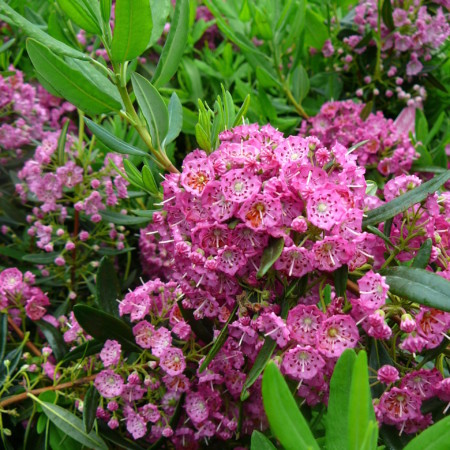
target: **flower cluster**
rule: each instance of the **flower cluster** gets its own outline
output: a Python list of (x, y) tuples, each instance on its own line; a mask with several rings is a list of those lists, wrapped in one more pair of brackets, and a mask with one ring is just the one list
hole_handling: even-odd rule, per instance
[(36, 87), (24, 81), (23, 72), (10, 68), (15, 73), (7, 77), (0, 75), (0, 163), (5, 164), (12, 159), (23, 157), (25, 147), (43, 139), (47, 136), (49, 128), (58, 128), (61, 116), (76, 109), (72, 105), (50, 95), (40, 85)]
[(47, 133), (33, 155), (18, 173), (20, 183), (16, 183), (16, 190), (24, 203), (30, 204), (32, 211), (26, 218), (29, 225), (27, 232), (37, 248), (46, 252), (53, 252), (55, 264), (63, 269), (67, 262), (79, 268), (81, 264), (86, 264), (86, 250), (99, 252), (99, 256), (105, 246), (121, 250), (125, 248), (126, 241), (124, 227), (103, 223), (101, 213), (107, 209), (122, 209), (122, 202), (128, 197), (127, 190), (128, 182), (117, 173), (116, 168), (122, 169), (122, 156), (115, 154), (107, 154), (101, 166), (94, 172), (91, 164), (98, 164), (92, 155), (84, 149), (84, 143), (76, 142), (71, 133), (66, 136), (64, 149), (57, 152), (60, 132)]
[[(380, 95), (382, 90), (387, 99), (395, 95), (409, 106), (421, 107), (426, 97), (425, 88), (417, 83), (418, 76), (427, 76), (423, 72), (426, 62), (430, 61), (443, 45), (450, 34), (450, 25), (442, 7), (430, 4), (426, 6), (420, 1), (407, 2), (399, 0), (389, 0), (392, 5), (392, 24), (378, 17), (378, 4), (376, 0), (362, 0), (354, 9), (353, 21), (356, 28), (356, 33), (345, 32), (342, 41), (335, 42), (336, 51), (331, 41), (327, 41), (322, 50), (324, 57), (334, 58), (336, 69), (346, 71), (357, 71), (364, 80), (365, 86), (358, 89), (357, 95), (367, 97)], [(375, 59), (377, 66), (372, 74), (373, 63)], [(379, 49), (379, 56), (375, 57), (377, 45)], [(384, 77), (379, 77), (382, 71)]]
[(50, 302), (46, 294), (38, 287), (33, 285), (35, 280), (35, 276), (31, 272), (27, 272), (23, 275), (21, 271), (16, 268), (9, 268), (0, 272), (0, 311), (8, 310), (9, 314), (14, 316), (19, 315), (24, 312), (29, 319), (34, 320), (38, 320), (45, 316)]
[(307, 121), (302, 121), (301, 134), (317, 136), (325, 146), (330, 146), (337, 142), (349, 148), (363, 141), (369, 141), (354, 150), (359, 165), (366, 168), (376, 167), (380, 173), (386, 176), (390, 174), (402, 174), (410, 171), (413, 160), (419, 156), (408, 135), (408, 131), (414, 126), (414, 114), (410, 114), (408, 123), (403, 123), (402, 116), (396, 121), (385, 118), (382, 112), (370, 113), (364, 120), (361, 116), (365, 105), (356, 103), (351, 100), (343, 101), (328, 102), (323, 105), (319, 113)]

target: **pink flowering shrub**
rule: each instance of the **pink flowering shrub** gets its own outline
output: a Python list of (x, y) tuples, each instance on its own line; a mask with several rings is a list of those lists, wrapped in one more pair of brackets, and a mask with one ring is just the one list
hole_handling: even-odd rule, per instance
[(448, 22), (448, 7), (437, 6), (438, 2), (429, 2), (425, 4), (419, 1), (409, 2), (398, 0), (390, 1), (392, 10), (391, 20), (384, 15), (378, 18), (378, 4), (376, 0), (363, 0), (354, 8), (353, 27), (345, 32), (339, 41), (326, 41), (322, 51), (323, 55), (333, 61), (337, 69), (346, 72), (358, 73), (365, 83), (356, 90), (357, 95), (366, 99), (378, 96), (384, 101), (395, 96), (402, 103), (421, 108), (427, 96), (423, 81), (427, 78), (427, 63), (443, 49), (450, 32), (450, 26)]
[(63, 115), (76, 109), (72, 105), (52, 96), (39, 85), (37, 86), (24, 82), (24, 77), (22, 72), (15, 70), (14, 74), (7, 76), (0, 76), (0, 163), (5, 164), (23, 156), (26, 148), (34, 146), (34, 142), (44, 140), (48, 135), (48, 129), (59, 127), (60, 120)]
[(349, 101), (331, 102), (325, 103), (318, 114), (307, 121), (302, 121), (301, 134), (305, 136), (310, 135), (317, 136), (326, 147), (338, 142), (348, 148), (363, 141), (369, 141), (354, 150), (358, 165), (367, 168), (376, 167), (381, 174), (385, 176), (392, 174), (400, 175), (409, 171), (413, 161), (418, 155), (408, 135), (408, 131), (404, 131), (391, 119), (385, 118), (382, 112), (370, 113), (366, 119), (360, 118), (365, 105)]
[(46, 313), (46, 309), (50, 304), (49, 298), (40, 288), (34, 285), (35, 277), (31, 272), (27, 272), (23, 275), (21, 271), (16, 268), (9, 268), (0, 272), (0, 311), (19, 316), (25, 314), (30, 319), (35, 321), (41, 319)]

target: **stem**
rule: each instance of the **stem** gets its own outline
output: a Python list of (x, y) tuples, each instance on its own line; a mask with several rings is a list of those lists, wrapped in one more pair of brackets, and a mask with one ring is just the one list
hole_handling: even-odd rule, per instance
[(7, 406), (26, 400), (29, 394), (38, 395), (44, 392), (51, 391), (56, 391), (68, 388), (71, 388), (77, 385), (89, 383), (91, 381), (95, 380), (97, 374), (96, 374), (81, 378), (72, 382), (63, 383), (59, 385), (40, 388), (18, 394), (8, 398), (1, 402), (0, 403), (0, 410)]
[[(14, 323), (13, 319), (9, 316), (8, 317), (8, 323), (10, 326), (23, 342), (25, 336), (21, 329)], [(28, 349), (36, 356), (42, 356), (41, 352), (40, 351), (32, 342), (28, 341), (25, 344)]]
[(123, 101), (127, 114), (131, 120), (131, 124), (134, 126), (146, 145), (159, 163), (167, 170), (172, 173), (179, 173), (178, 169), (174, 166), (165, 153), (155, 148), (150, 135), (145, 125), (141, 120), (136, 111), (131, 100), (126, 87), (126, 80), (121, 72), (122, 72), (123, 65), (118, 69), (114, 67), (116, 77), (116, 86)]
[[(380, 73), (381, 51), (381, 16), (382, 2), (383, 0), (378, 0), (377, 5), (378, 10), (377, 23), (377, 40), (376, 38), (377, 46), (377, 50), (375, 68), (374, 77), (374, 81), (378, 81), (380, 78)], [(386, 1), (391, 1), (389, 0), (384, 0)]]
[(76, 244), (79, 231), (79, 211), (75, 209), (74, 216), (74, 225), (73, 238), (75, 247), (72, 251), (72, 257), (73, 261), (71, 269), (71, 281), (72, 289), (75, 293), (76, 273), (76, 259), (77, 253), (76, 248), (77, 244)]

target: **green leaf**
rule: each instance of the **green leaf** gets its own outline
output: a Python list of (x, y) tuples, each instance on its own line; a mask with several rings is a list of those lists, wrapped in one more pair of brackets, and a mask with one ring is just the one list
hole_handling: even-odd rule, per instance
[(61, 166), (65, 164), (65, 149), (67, 134), (68, 128), (70, 124), (70, 120), (66, 120), (61, 130), (60, 135), (58, 139), (57, 152), (58, 158), (58, 162)]
[(100, 0), (100, 8), (102, 19), (105, 25), (108, 27), (111, 15), (112, 0)]
[[(91, 114), (99, 114), (121, 109), (122, 105), (118, 99), (113, 93), (115, 88), (110, 81), (96, 70), (85, 64), (77, 67), (75, 65), (76, 60), (72, 60), (68, 63), (53, 53), (45, 46), (36, 41), (29, 39), (27, 42), (27, 50), (31, 60), (36, 70), (43, 79), (47, 82), (62, 96), (79, 108)], [(95, 77), (95, 83), (91, 80)], [(101, 88), (99, 85), (101, 80)]]
[(426, 138), (423, 142), (424, 145), (427, 146), (438, 132), (440, 130), (445, 117), (445, 113), (441, 111), (441, 113), (436, 120), (433, 125), (431, 129), (427, 135)]
[(82, 344), (75, 348), (65, 355), (61, 362), (63, 366), (70, 362), (75, 361), (81, 360), (86, 357), (99, 353), (103, 347), (103, 341), (99, 341), (95, 340), (90, 340)]
[(158, 41), (162, 34), (171, 8), (172, 7), (171, 0), (150, 0), (150, 4), (153, 23), (153, 27), (149, 45), (150, 48)]
[(283, 377), (274, 362), (270, 361), (267, 365), (264, 372), (262, 384), (262, 391), (264, 408), (272, 430), (277, 438), (286, 450), (296, 450), (300, 449), (311, 450), (319, 450), (319, 447), (305, 419), (299, 409)]
[(342, 266), (333, 272), (334, 283), (336, 294), (336, 295), (340, 297), (344, 297), (346, 292), (347, 287), (348, 271), (348, 266), (346, 265), (342, 265)]
[(349, 448), (349, 437), (347, 431), (349, 428), (349, 395), (352, 377), (353, 368), (356, 360), (356, 353), (351, 349), (347, 349), (342, 354), (337, 362), (332, 375), (330, 383), (330, 391), (327, 416), (326, 421), (326, 444), (328, 450), (340, 450)]
[(35, 264), (49, 264), (54, 262), (55, 258), (59, 256), (61, 254), (58, 252), (51, 252), (49, 253), (45, 253), (31, 254), (23, 256), (22, 260), (28, 262)]
[(423, 431), (405, 446), (403, 450), (447, 450), (450, 440), (450, 416), (447, 416)]
[(380, 273), (386, 277), (386, 282), (389, 286), (389, 291), (395, 295), (406, 298), (414, 302), (445, 311), (450, 312), (449, 291), (450, 293), (450, 281), (432, 272), (419, 268), (399, 266), (385, 269)]
[(152, 173), (149, 167), (145, 165), (142, 168), (142, 178), (145, 188), (151, 193), (155, 195), (159, 194), (158, 186), (157, 188), (156, 182)]
[[(51, 449), (78, 450), (83, 450), (83, 445), (73, 439), (54, 425), (49, 426), (48, 436)], [(47, 426), (48, 420), (47, 415), (43, 414), (39, 416), (45, 419), (44, 426)]]
[(233, 123), (233, 127), (234, 127), (241, 124), (242, 123), (242, 119), (246, 114), (250, 104), (250, 96), (251, 95), (247, 94), (241, 107), (237, 113)]
[(154, 145), (160, 146), (163, 139), (167, 134), (169, 129), (169, 117), (168, 108), (156, 88), (146, 79), (142, 76), (134, 72), (131, 77), (134, 91), (139, 105), (148, 125), (152, 139)]
[(88, 118), (84, 118), (85, 122), (90, 131), (97, 137), (97, 139), (110, 149), (118, 153), (137, 156), (148, 157), (148, 153), (131, 145), (115, 136), (103, 127), (97, 124)]
[(86, 433), (90, 433), (93, 427), (96, 417), (97, 408), (99, 404), (100, 394), (92, 383), (88, 389), (85, 396), (83, 406), (83, 421)]
[(76, 441), (91, 449), (100, 450), (108, 450), (108, 447), (101, 437), (97, 436), (95, 432), (85, 433), (82, 420), (64, 408), (51, 403), (43, 402), (32, 394), (28, 394), (34, 401), (41, 405), (44, 412), (52, 423), (62, 431)]
[(148, 218), (144, 217), (140, 217), (125, 215), (111, 211), (105, 210), (100, 212), (101, 216), (104, 221), (113, 223), (119, 225), (136, 225), (146, 223), (148, 223)]
[(3, 361), (3, 358), (5, 354), (6, 346), (8, 331), (8, 314), (6, 313), (0, 313), (0, 361)]
[(324, 19), (318, 14), (310, 9), (306, 9), (305, 26), (305, 45), (309, 47), (313, 47), (319, 50), (321, 50), (325, 42), (328, 37), (328, 29), (324, 23)]
[(229, 324), (234, 317), (238, 308), (238, 304), (236, 304), (228, 319), (224, 325), (220, 333), (214, 342), (214, 343), (201, 365), (199, 369), (199, 373), (202, 373), (208, 366), (225, 343), (228, 336), (228, 328)]
[(367, 102), (363, 108), (360, 113), (360, 118), (364, 121), (368, 118), (372, 111), (373, 107), (373, 100), (371, 100)]
[(113, 37), (111, 47), (111, 57), (114, 62), (123, 62), (131, 60), (141, 55), (146, 49), (151, 38), (153, 26), (149, 0), (116, 0), (115, 7), (115, 21)]
[(4, 2), (0, 2), (0, 14), (4, 14), (4, 20), (13, 25), (21, 28), (26, 35), (35, 39), (45, 45), (50, 50), (58, 54), (87, 61), (91, 59), (89, 56), (67, 45), (52, 37), (43, 31), (37, 26), (28, 21)]
[(101, 260), (97, 273), (96, 282), (96, 297), (99, 307), (104, 311), (114, 316), (119, 316), (117, 299), (120, 293), (120, 286), (116, 271), (109, 257), (104, 256)]
[(7, 371), (3, 361), (7, 360), (10, 361), (9, 370), (9, 374), (13, 374), (18, 365), (21, 360), (22, 356), (23, 348), (25, 346), (26, 340), (24, 339), (17, 348), (11, 351), (6, 355), (4, 359), (0, 361), (0, 388), (2, 388), (3, 384), (7, 377)]
[(264, 370), (274, 351), (276, 347), (276, 341), (267, 336), (264, 343), (259, 352), (252, 367), (249, 371), (242, 390), (240, 398), (242, 402), (247, 399), (249, 395), (248, 389), (256, 382), (260, 375)]
[(259, 269), (257, 273), (257, 278), (260, 278), (264, 276), (280, 256), (284, 247), (284, 240), (281, 236), (281, 238), (271, 238), (270, 242), (263, 252)]
[(428, 237), (423, 243), (417, 253), (412, 263), (411, 267), (417, 267), (415, 268), (425, 269), (428, 265), (431, 256), (432, 244), (432, 240)]
[(395, 26), (393, 18), (393, 12), (391, 2), (390, 0), (383, 0), (382, 10), (381, 12), (383, 20), (383, 21), (390, 31), (395, 30)]
[(58, 4), (66, 15), (76, 24), (83, 29), (90, 33), (101, 35), (101, 16), (99, 3), (97, 1), (83, 0), (57, 0)]
[(265, 435), (260, 432), (256, 430), (254, 430), (251, 437), (251, 450), (276, 450), (276, 448), (272, 443)]
[(436, 176), (432, 179), (411, 190), (387, 203), (379, 207), (369, 211), (366, 218), (363, 221), (363, 227), (367, 227), (369, 225), (375, 225), (393, 217), (409, 208), (415, 204), (423, 201), (431, 194), (435, 192), (445, 183), (450, 179), (450, 170), (447, 170), (446, 172)]
[(309, 91), (310, 87), (310, 83), (308, 75), (305, 69), (302, 65), (298, 65), (295, 69), (291, 74), (291, 80), (292, 92), (296, 100), (300, 103), (307, 95)]
[(172, 142), (177, 138), (181, 131), (183, 122), (183, 112), (181, 103), (178, 97), (175, 92), (173, 92), (168, 105), (168, 111), (169, 119), (168, 132), (163, 141), (162, 146), (164, 147), (168, 144)]
[(426, 118), (424, 114), (420, 109), (416, 109), (415, 124), (415, 136), (417, 141), (419, 141), (423, 143), (427, 141), (428, 131), (429, 133), (428, 127), (428, 123)]
[(155, 87), (160, 87), (166, 84), (172, 77), (175, 73), (181, 61), (188, 38), (189, 24), (189, 0), (177, 0), (174, 15), (166, 42), (164, 46), (156, 69), (153, 77), (152, 82)]
[(43, 320), (38, 320), (40, 321), (35, 322), (44, 335), (46, 339), (53, 351), (53, 353), (57, 361), (61, 360), (67, 352), (67, 348), (65, 344), (64, 340), (59, 330), (49, 323)]
[(90, 335), (99, 341), (104, 342), (108, 339), (114, 339), (121, 343), (124, 348), (130, 351), (134, 351), (141, 352), (142, 349), (136, 345), (133, 333), (131, 327), (123, 321), (109, 314), (89, 306), (78, 304), (80, 305), (75, 305), (73, 310), (76, 318), (81, 327)]
[(375, 414), (372, 401), (369, 384), (368, 373), (367, 355), (365, 351), (361, 351), (357, 356), (353, 367), (352, 376), (349, 394), (348, 421), (346, 429), (348, 436), (349, 450), (358, 450), (365, 447), (362, 445), (366, 437), (366, 430), (370, 427), (372, 423), (376, 423)]

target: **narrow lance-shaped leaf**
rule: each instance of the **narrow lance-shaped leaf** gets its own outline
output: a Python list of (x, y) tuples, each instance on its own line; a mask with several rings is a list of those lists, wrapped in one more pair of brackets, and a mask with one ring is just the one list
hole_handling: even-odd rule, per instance
[(394, 30), (395, 26), (393, 18), (393, 12), (392, 7), (391, 0), (384, 0), (382, 5), (382, 9), (381, 13), (383, 20), (383, 21), (388, 28), (390, 30)]
[(153, 175), (150, 169), (147, 165), (144, 165), (142, 169), (142, 179), (145, 187), (150, 193), (154, 195), (158, 195), (159, 193), (158, 187), (155, 180)]
[(150, 129), (150, 134), (152, 138), (153, 145), (159, 147), (162, 141), (162, 137), (167, 135), (169, 128), (169, 118), (168, 109), (162, 98), (156, 88), (147, 80), (139, 74), (133, 73), (131, 78), (134, 90), (138, 103)]
[(405, 446), (403, 450), (440, 450), (447, 449), (450, 441), (450, 416), (449, 416), (442, 419), (430, 427), (423, 431)]
[[(372, 401), (369, 384), (368, 373), (367, 355), (365, 351), (361, 351), (356, 358), (353, 368), (348, 403), (349, 404), (348, 413), (347, 433), (349, 437), (348, 442), (348, 450), (359, 450), (363, 448), (363, 444), (366, 438), (367, 429), (371, 428), (371, 424), (376, 423), (375, 414)], [(373, 440), (371, 435), (367, 437), (369, 441)]]
[(100, 352), (103, 347), (103, 342), (94, 339), (86, 342), (80, 345), (69, 352), (63, 358), (60, 363), (64, 366), (68, 364), (69, 362), (74, 361), (79, 361), (86, 357), (87, 357)]
[(59, 330), (49, 323), (43, 320), (40, 320), (36, 322), (41, 331), (44, 335), (46, 339), (53, 351), (53, 353), (57, 361), (61, 360), (67, 352), (67, 348), (61, 333)]
[[(44, 79), (62, 96), (79, 108), (91, 114), (99, 114), (121, 109), (122, 105), (118, 99), (112, 96), (110, 90), (106, 91), (95, 84), (89, 79), (85, 75), (79, 68), (72, 67), (65, 61), (53, 53), (45, 46), (36, 41), (29, 39), (27, 42), (27, 50), (31, 60), (36, 70), (40, 75)], [(104, 85), (114, 89), (112, 84), (109, 80), (94, 69), (93, 70), (97, 73), (91, 72), (91, 76), (95, 75), (96, 79), (102, 79)], [(82, 68), (87, 70), (86, 65)]]
[(339, 450), (349, 448), (349, 435), (344, 431), (348, 429), (349, 421), (349, 395), (352, 377), (352, 373), (356, 358), (355, 352), (351, 349), (347, 349), (342, 354), (337, 362), (332, 375), (330, 383), (330, 392), (327, 417), (326, 422), (326, 439), (327, 449), (332, 450)]
[(428, 181), (383, 205), (368, 212), (366, 217), (363, 221), (363, 227), (370, 225), (375, 225), (381, 222), (383, 222), (406, 210), (416, 203), (420, 203), (427, 198), (427, 196), (435, 192), (445, 183), (450, 179), (450, 169)]
[(299, 409), (283, 377), (274, 362), (270, 361), (267, 365), (264, 372), (262, 384), (262, 391), (264, 408), (272, 430), (277, 438), (286, 450), (296, 450), (300, 449), (319, 450), (319, 447), (305, 419)]
[(411, 267), (417, 267), (415, 268), (425, 269), (429, 263), (431, 255), (432, 247), (432, 240), (428, 237), (423, 243), (417, 253), (412, 263)]
[(168, 106), (169, 123), (168, 128), (168, 132), (163, 141), (162, 146), (164, 147), (175, 140), (181, 132), (183, 120), (183, 112), (181, 103), (178, 97), (174, 91), (171, 97)]
[(150, 0), (150, 4), (152, 15), (153, 27), (149, 44), (149, 47), (151, 47), (158, 41), (162, 34), (166, 23), (167, 23), (167, 18), (171, 9), (172, 5), (171, 0)]
[(83, 0), (57, 0), (59, 5), (65, 14), (76, 24), (83, 29), (91, 33), (101, 35), (101, 19), (100, 6), (97, 1)]
[(108, 339), (114, 339), (121, 343), (123, 347), (130, 351), (136, 351), (140, 352), (141, 350), (135, 343), (134, 335), (130, 326), (122, 320), (119, 319), (109, 314), (92, 307), (85, 305), (74, 305), (74, 312), (76, 319), (80, 325), (86, 332), (99, 341), (105, 342)]
[(101, 309), (106, 312), (113, 315), (118, 316), (118, 305), (117, 301), (120, 291), (120, 286), (116, 271), (109, 257), (102, 257), (97, 273), (96, 282), (96, 292), (97, 302)]
[(58, 161), (61, 166), (65, 164), (65, 149), (67, 134), (68, 128), (70, 124), (70, 120), (66, 120), (61, 130), (60, 135), (58, 139), (57, 153), (58, 157)]
[(152, 32), (153, 26), (149, 0), (116, 0), (115, 7), (115, 23), (113, 37), (111, 47), (111, 56), (113, 61), (118, 62), (123, 62), (131, 60), (141, 55), (148, 46)]
[(100, 394), (92, 383), (86, 393), (83, 404), (83, 421), (86, 433), (90, 433), (93, 427), (96, 417), (97, 408), (99, 404)]
[(260, 278), (264, 276), (280, 256), (283, 250), (284, 246), (284, 238), (275, 238), (270, 241), (268, 246), (264, 249), (261, 260), (260, 267), (257, 273), (257, 278)]
[(85, 122), (90, 131), (97, 137), (97, 139), (110, 149), (118, 153), (138, 156), (147, 157), (149, 156), (148, 153), (138, 148), (131, 145), (120, 139), (115, 136), (102, 126), (97, 124), (88, 118), (84, 118)]
[(187, 41), (189, 26), (189, 0), (177, 0), (173, 20), (172, 19), (170, 30), (155, 72), (153, 77), (152, 82), (155, 87), (159, 87), (165, 85), (175, 73), (181, 61)]
[(32, 394), (28, 394), (33, 400), (41, 406), (45, 414), (53, 424), (66, 434), (78, 442), (91, 449), (98, 450), (108, 450), (108, 447), (101, 437), (97, 436), (95, 432), (85, 433), (84, 426), (82, 420), (64, 408), (60, 406), (42, 401), (33, 395)]
[(43, 31), (37, 26), (28, 21), (3, 1), (0, 1), (0, 14), (3, 15), (2, 19), (9, 23), (22, 29), (26, 35), (35, 39), (45, 45), (50, 50), (58, 54), (67, 56), (83, 60), (90, 60), (91, 58), (83, 53), (67, 45), (52, 37)]
[(6, 313), (0, 313), (0, 361), (3, 361), (4, 353), (5, 355), (6, 344), (8, 332), (8, 314)]
[(389, 291), (395, 295), (406, 298), (413, 302), (450, 312), (449, 291), (450, 293), (450, 281), (432, 272), (419, 268), (399, 266), (385, 269), (380, 273), (386, 277), (386, 282), (389, 286)]
[(276, 448), (268, 438), (263, 434), (256, 430), (254, 430), (251, 437), (251, 450), (276, 450)]
[(199, 369), (199, 373), (201, 373), (205, 370), (216, 355), (220, 350), (224, 344), (227, 338), (228, 334), (228, 327), (232, 319), (233, 319), (238, 308), (238, 305), (236, 305), (222, 329), (219, 335), (215, 341), (207, 356), (205, 358)]

